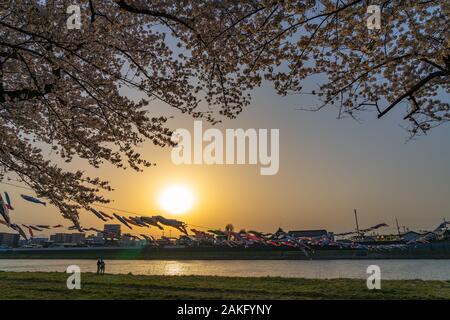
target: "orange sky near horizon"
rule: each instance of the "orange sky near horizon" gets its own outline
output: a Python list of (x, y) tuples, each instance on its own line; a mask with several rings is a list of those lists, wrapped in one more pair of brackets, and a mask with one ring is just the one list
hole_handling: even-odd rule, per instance
[[(411, 229), (431, 229), (440, 223), (444, 217), (449, 218), (450, 195), (450, 146), (442, 143), (450, 132), (450, 127), (443, 126), (434, 130), (430, 135), (405, 144), (407, 132), (398, 126), (402, 112), (394, 112), (382, 120), (377, 120), (375, 113), (363, 115), (363, 124), (350, 119), (336, 120), (336, 110), (325, 110), (317, 113), (295, 110), (309, 103), (308, 98), (276, 96), (271, 88), (256, 89), (253, 102), (238, 119), (225, 121), (216, 127), (222, 130), (229, 128), (280, 128), (280, 170), (275, 176), (260, 176), (258, 165), (176, 165), (171, 162), (170, 148), (161, 148), (148, 144), (137, 147), (144, 158), (157, 163), (156, 167), (146, 168), (142, 173), (114, 168), (106, 163), (99, 169), (92, 168), (79, 160), (69, 164), (69, 168), (83, 168), (89, 176), (97, 176), (110, 181), (114, 191), (104, 194), (114, 201), (109, 206), (147, 215), (160, 215), (185, 221), (192, 227), (222, 228), (230, 222), (238, 229), (272, 232), (281, 227), (286, 230), (305, 229), (325, 229), (336, 232), (354, 230), (353, 208), (358, 209), (360, 228), (384, 222), (391, 226), (379, 232), (396, 232), (395, 219)], [(45, 207), (23, 201), (19, 195), (34, 193), (1, 184), (1, 190), (10, 192), (15, 210), (10, 212), (13, 222), (36, 224), (50, 224), (63, 223), (69, 227), (70, 222), (63, 219), (53, 206)], [(181, 215), (173, 215), (163, 211), (158, 202), (158, 196), (162, 188), (174, 184), (188, 185), (196, 197), (193, 209)], [(169, 127), (193, 129), (193, 118), (171, 112), (177, 117), (169, 121)], [(102, 228), (103, 223), (90, 213), (82, 212), (80, 218), (81, 226)], [(135, 234), (144, 233), (159, 237), (162, 233), (157, 229), (136, 229)], [(163, 106), (155, 105), (152, 114), (167, 114)], [(4, 226), (0, 226), (0, 231), (8, 231)], [(164, 233), (169, 236), (169, 227)], [(56, 231), (41, 233), (47, 235)], [(110, 214), (114, 210), (104, 210)]]

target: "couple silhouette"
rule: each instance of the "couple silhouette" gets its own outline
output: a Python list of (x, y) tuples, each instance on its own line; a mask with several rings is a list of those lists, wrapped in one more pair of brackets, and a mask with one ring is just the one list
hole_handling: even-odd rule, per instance
[(98, 259), (97, 262), (97, 274), (104, 274), (105, 272), (105, 263), (103, 259)]

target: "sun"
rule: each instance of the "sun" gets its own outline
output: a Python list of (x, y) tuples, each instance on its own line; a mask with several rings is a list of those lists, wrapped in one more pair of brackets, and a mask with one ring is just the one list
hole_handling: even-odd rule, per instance
[(192, 208), (194, 202), (194, 198), (193, 194), (190, 189), (184, 186), (180, 185), (173, 185), (169, 186), (162, 190), (159, 196), (159, 203), (162, 208), (166, 211), (172, 214), (178, 215), (184, 213)]

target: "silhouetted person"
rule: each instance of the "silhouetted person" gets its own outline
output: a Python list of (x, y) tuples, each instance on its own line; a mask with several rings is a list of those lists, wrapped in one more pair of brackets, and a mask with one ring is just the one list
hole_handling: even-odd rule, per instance
[(105, 263), (103, 259), (101, 259), (100, 270), (101, 274), (104, 274), (105, 272)]
[(101, 270), (101, 266), (102, 262), (101, 264), (101, 259), (98, 259), (97, 262), (97, 274), (100, 274)]

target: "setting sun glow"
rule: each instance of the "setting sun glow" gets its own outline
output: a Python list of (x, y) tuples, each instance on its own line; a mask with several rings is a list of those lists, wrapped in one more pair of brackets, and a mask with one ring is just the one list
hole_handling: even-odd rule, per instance
[(181, 214), (187, 211), (192, 208), (194, 200), (193, 193), (187, 187), (178, 185), (174, 185), (164, 188), (159, 196), (159, 203), (162, 208), (166, 211), (173, 214)]

